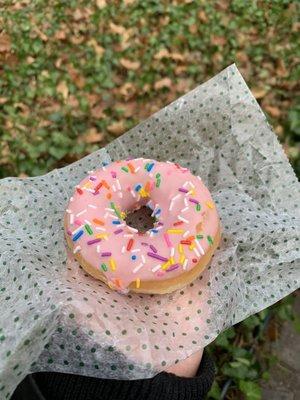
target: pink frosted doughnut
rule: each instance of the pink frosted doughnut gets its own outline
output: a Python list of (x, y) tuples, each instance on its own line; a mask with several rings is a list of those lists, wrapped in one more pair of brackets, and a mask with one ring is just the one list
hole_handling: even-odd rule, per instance
[[(129, 290), (145, 293), (167, 293), (184, 286), (196, 278), (208, 263), (220, 239), (220, 226), (217, 210), (209, 192), (199, 176), (193, 176), (188, 169), (171, 162), (161, 162), (148, 159), (140, 158), (114, 162), (96, 171), (92, 172), (76, 186), (75, 192), (68, 205), (65, 216), (65, 226), (67, 242), (82, 267), (95, 278), (100, 279), (116, 290), (125, 292)], [(126, 224), (125, 219), (127, 213), (145, 205), (152, 209), (155, 220), (153, 228), (142, 233)]]

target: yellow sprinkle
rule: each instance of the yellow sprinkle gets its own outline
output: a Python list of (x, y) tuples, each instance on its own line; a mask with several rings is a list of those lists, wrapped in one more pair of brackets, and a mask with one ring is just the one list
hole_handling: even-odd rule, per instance
[(179, 243), (178, 246), (178, 250), (181, 255), (183, 252), (183, 247), (181, 243)]
[(126, 218), (126, 212), (121, 212), (121, 218), (124, 219)]
[(207, 201), (206, 204), (209, 208), (213, 209), (214, 208), (214, 204), (210, 201)]
[(167, 232), (171, 234), (180, 234), (184, 232), (184, 230), (180, 229), (168, 229)]
[(84, 188), (91, 188), (92, 184), (90, 181), (86, 183), (83, 187)]
[(107, 285), (112, 289), (116, 288), (115, 287), (113, 283), (109, 281), (108, 280)]
[(172, 257), (169, 259), (170, 265), (175, 264), (175, 261), (173, 257)]
[(115, 272), (116, 266), (115, 262), (113, 258), (111, 258), (110, 261), (110, 266), (113, 272), (114, 270)]
[(107, 238), (108, 236), (108, 234), (104, 233), (102, 234), (95, 234), (95, 237), (98, 239)]
[(185, 260), (185, 255), (183, 254), (181, 254), (179, 262), (181, 264), (183, 264)]
[(145, 188), (141, 188), (139, 192), (139, 193), (141, 196), (142, 197), (148, 197), (149, 195), (150, 194), (143, 189)]
[(171, 265), (170, 260), (169, 260), (163, 264), (162, 265), (162, 269), (165, 270)]
[(136, 281), (136, 288), (139, 288), (140, 286), (140, 278), (137, 278)]
[(196, 247), (195, 243), (192, 243), (189, 247), (190, 250), (192, 250)]
[(191, 195), (195, 195), (195, 189), (192, 189), (191, 191)]

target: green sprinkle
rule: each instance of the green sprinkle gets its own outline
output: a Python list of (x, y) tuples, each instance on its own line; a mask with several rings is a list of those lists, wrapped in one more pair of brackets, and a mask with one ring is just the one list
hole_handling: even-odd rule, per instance
[(120, 219), (122, 220), (122, 217), (120, 213), (117, 209), (114, 203), (112, 201), (110, 204), (112, 209), (114, 210), (116, 214), (119, 218)]
[(145, 170), (147, 170), (149, 163), (146, 163), (144, 167)]
[(200, 234), (198, 234), (196, 235), (197, 239), (203, 239), (204, 236)]
[(201, 205), (198, 203), (196, 206), (196, 210), (199, 211), (201, 210)]
[(129, 171), (130, 170), (126, 167), (121, 167), (122, 170), (128, 173)]
[(93, 234), (93, 232), (91, 228), (88, 224), (85, 224), (85, 228), (88, 234), (91, 235)]
[(107, 267), (105, 263), (101, 264), (101, 266), (102, 270), (103, 268), (103, 271), (107, 271)]
[(213, 244), (213, 240), (211, 236), (208, 235), (207, 238), (208, 243), (211, 245)]
[(159, 187), (161, 183), (161, 181), (159, 178), (156, 182), (156, 187)]
[(160, 173), (157, 173), (156, 176), (157, 180), (158, 179), (161, 177)]

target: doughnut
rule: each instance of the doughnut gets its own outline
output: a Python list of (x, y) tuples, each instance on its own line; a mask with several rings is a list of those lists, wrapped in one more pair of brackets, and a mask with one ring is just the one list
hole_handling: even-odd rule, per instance
[[(67, 243), (79, 263), (88, 274), (104, 282), (111, 288), (123, 293), (133, 292), (155, 294), (169, 293), (185, 286), (198, 277), (210, 260), (220, 240), (220, 223), (217, 210), (209, 192), (199, 176), (195, 176), (187, 169), (177, 163), (156, 161), (149, 159), (137, 158), (112, 162), (95, 171), (89, 171), (89, 175), (76, 186), (65, 213), (64, 224)], [(126, 223), (127, 216), (142, 207), (149, 207), (154, 221), (153, 225), (148, 231), (142, 232)]]

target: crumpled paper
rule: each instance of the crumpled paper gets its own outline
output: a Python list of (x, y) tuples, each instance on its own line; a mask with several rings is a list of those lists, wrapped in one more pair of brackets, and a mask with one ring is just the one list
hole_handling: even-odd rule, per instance
[[(40, 371), (54, 371), (106, 378), (133, 379), (151, 377), (163, 368), (185, 358), (209, 343), (223, 330), (274, 303), (299, 287), (299, 185), (292, 169), (265, 117), (237, 69), (233, 64), (207, 82), (180, 98), (102, 149), (65, 168), (54, 170), (46, 175), (28, 179), (8, 178), (0, 180), (0, 399), (9, 398), (18, 383), (29, 373)], [(122, 295), (112, 291), (103, 284), (87, 275), (77, 264), (65, 244), (63, 222), (64, 211), (75, 186), (88, 172), (114, 160), (123, 159), (130, 156), (175, 161), (199, 174), (210, 190), (220, 213), (222, 225), (222, 241), (209, 266), (200, 277), (187, 287), (168, 295)]]

